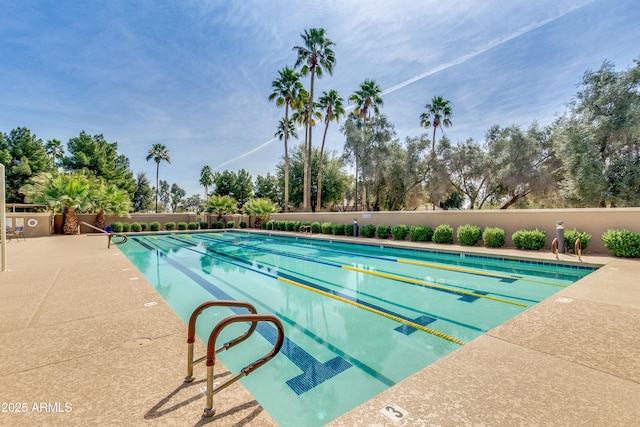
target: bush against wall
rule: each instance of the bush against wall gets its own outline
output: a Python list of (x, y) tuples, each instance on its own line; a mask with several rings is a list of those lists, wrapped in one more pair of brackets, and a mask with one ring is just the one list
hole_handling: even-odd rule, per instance
[(458, 227), (457, 232), (457, 236), (458, 242), (462, 245), (471, 246), (475, 246), (478, 242), (482, 236), (482, 232), (480, 228), (474, 225), (466, 224)]
[(409, 227), (405, 225), (401, 224), (391, 227), (391, 235), (393, 236), (394, 240), (405, 240), (406, 237), (409, 233)]
[(546, 232), (536, 229), (534, 230), (519, 230), (512, 234), (512, 239), (516, 248), (521, 249), (534, 250), (538, 250), (544, 247), (546, 243)]
[(616, 257), (635, 258), (640, 258), (640, 234), (626, 229), (613, 229), (611, 230), (607, 230), (602, 236), (602, 240), (606, 248)]
[(427, 226), (416, 225), (409, 228), (410, 240), (413, 241), (420, 241), (425, 242), (431, 240), (433, 235), (433, 229)]
[(169, 222), (165, 223), (165, 229), (169, 231), (172, 231), (176, 229), (176, 223), (174, 222)]
[(578, 239), (580, 239), (580, 246), (582, 251), (586, 250), (591, 240), (592, 236), (585, 232), (579, 232), (575, 229), (565, 231), (564, 238), (565, 248), (569, 251), (575, 252), (575, 245)]
[(483, 233), (482, 238), (486, 247), (495, 248), (499, 248), (504, 246), (506, 242), (506, 234), (504, 230), (500, 228), (496, 227), (486, 227)]
[(437, 227), (434, 231), (433, 238), (434, 243), (448, 244), (453, 244), (453, 228), (448, 224), (442, 224)]
[(375, 237), (376, 230), (376, 226), (372, 224), (369, 224), (362, 226), (359, 228), (359, 232), (360, 236), (367, 238), (371, 238)]
[(330, 222), (325, 222), (321, 224), (321, 228), (322, 234), (331, 234), (333, 233), (332, 228), (332, 223)]
[(333, 224), (332, 227), (332, 231), (334, 235), (344, 235), (345, 233), (345, 225), (343, 224)]
[(376, 227), (376, 233), (380, 239), (387, 239), (390, 237), (391, 233), (391, 227), (386, 225), (380, 225)]
[(161, 225), (159, 222), (155, 221), (149, 224), (150, 231), (158, 231), (161, 229)]
[(132, 232), (140, 232), (142, 231), (142, 227), (140, 223), (138, 222), (133, 222), (130, 227)]
[(123, 223), (121, 222), (115, 222), (111, 224), (111, 228), (112, 232), (117, 233), (119, 233), (123, 231)]

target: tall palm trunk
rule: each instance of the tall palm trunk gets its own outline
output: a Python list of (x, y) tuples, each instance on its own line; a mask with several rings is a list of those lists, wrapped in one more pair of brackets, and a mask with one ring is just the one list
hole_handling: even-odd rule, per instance
[(284, 138), (284, 155), (285, 159), (284, 182), (284, 211), (286, 214), (289, 210), (289, 167), (288, 144), (288, 128), (289, 124), (288, 113), (288, 108), (289, 106), (287, 102), (285, 105), (285, 115)]
[(63, 228), (64, 234), (77, 234), (78, 230), (78, 225), (77, 216), (74, 208), (68, 208), (66, 213), (65, 220)]
[(95, 223), (96, 227), (103, 229), (105, 229), (105, 214), (104, 210), (101, 209), (96, 216), (96, 221)]
[(313, 112), (314, 81), (315, 79), (315, 67), (311, 71), (310, 96), (308, 110), (308, 139), (306, 155), (306, 164), (305, 177), (306, 183), (304, 186), (304, 201), (305, 211), (311, 211), (311, 180), (312, 158), (312, 142)]
[(325, 144), (329, 123), (327, 121), (325, 128), (323, 136), (321, 148), (320, 152), (318, 169), (317, 180), (317, 195), (316, 212), (320, 211), (322, 207), (321, 201), (322, 183), (322, 173), (323, 159), (323, 155)]
[(158, 213), (158, 205), (159, 185), (159, 162), (160, 164), (159, 160), (157, 163), (156, 176), (156, 193), (155, 208), (155, 212)]

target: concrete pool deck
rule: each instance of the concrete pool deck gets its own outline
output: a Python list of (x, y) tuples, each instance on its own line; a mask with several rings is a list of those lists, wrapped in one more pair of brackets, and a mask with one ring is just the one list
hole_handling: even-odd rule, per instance
[[(206, 401), (200, 389), (204, 386), (204, 365), (195, 366), (196, 383), (183, 385), (186, 367), (186, 326), (116, 246), (108, 249), (104, 235), (55, 236), (7, 242), (8, 271), (0, 273), (0, 388), (0, 426), (165, 425), (169, 426), (220, 425), (272, 426), (276, 424), (239, 382), (213, 398), (218, 412), (211, 420), (200, 417)], [(334, 421), (330, 426), (591, 425), (622, 426), (640, 424), (640, 261), (585, 255), (583, 261), (604, 267), (396, 385)], [(550, 252), (531, 253), (507, 249), (493, 250), (475, 247), (469, 251), (501, 255), (556, 260)], [(458, 246), (418, 244), (425, 248), (465, 250)], [(223, 381), (229, 372), (216, 364), (217, 380)], [(560, 255), (561, 261), (577, 261), (574, 255)], [(202, 343), (198, 342), (197, 355), (204, 352)]]

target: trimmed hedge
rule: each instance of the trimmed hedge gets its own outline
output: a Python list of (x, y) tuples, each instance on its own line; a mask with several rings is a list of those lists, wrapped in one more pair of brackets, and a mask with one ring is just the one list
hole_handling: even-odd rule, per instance
[(371, 238), (375, 237), (376, 231), (376, 226), (372, 224), (368, 224), (361, 227), (360, 226), (359, 232), (360, 236), (367, 238)]
[(172, 221), (170, 222), (165, 223), (165, 229), (169, 231), (175, 230), (176, 228), (176, 223)]
[(353, 236), (354, 232), (354, 224), (350, 223), (351, 224), (346, 224), (345, 227), (344, 232), (345, 236)]
[(199, 224), (196, 222), (189, 222), (187, 228), (190, 230), (197, 230), (199, 228)]
[(231, 220), (226, 222), (226, 228), (227, 228), (231, 229), (235, 227), (235, 222)]
[(580, 245), (582, 252), (586, 249), (591, 240), (592, 236), (585, 232), (579, 232), (575, 229), (565, 231), (564, 235), (564, 239), (565, 247), (568, 251), (575, 252), (575, 244), (578, 239), (580, 239)]
[(546, 232), (536, 229), (534, 230), (521, 230), (517, 231), (512, 234), (512, 239), (516, 248), (521, 249), (534, 250), (538, 250), (544, 247), (546, 243)]
[(213, 229), (223, 229), (225, 225), (226, 224), (222, 221), (213, 221), (211, 224), (210, 228)]
[(121, 225), (123, 225), (123, 232), (130, 232), (131, 230), (131, 224), (127, 222), (125, 222)]
[(434, 231), (433, 238), (434, 243), (446, 244), (453, 244), (453, 229), (450, 225), (446, 224), (442, 224), (437, 227)]
[(457, 232), (457, 236), (458, 242), (462, 245), (471, 246), (475, 246), (478, 242), (482, 236), (482, 232), (480, 228), (474, 225), (466, 224), (458, 227)]
[(639, 233), (624, 229), (611, 229), (602, 234), (602, 240), (606, 248), (616, 257), (635, 258), (640, 258), (640, 233)]
[(503, 247), (506, 242), (506, 234), (504, 230), (500, 228), (496, 227), (486, 227), (483, 233), (482, 238), (486, 247), (497, 248)]
[(160, 231), (161, 227), (161, 225), (159, 222), (155, 221), (149, 224), (149, 227), (150, 231)]
[(391, 227), (386, 225), (378, 225), (376, 228), (376, 233), (379, 239), (387, 239), (390, 237), (391, 233)]
[(142, 231), (147, 231), (145, 230), (149, 229), (149, 224), (148, 224), (145, 222), (140, 222), (141, 230)]
[(332, 228), (332, 223), (330, 222), (325, 222), (321, 224), (321, 232), (324, 234), (331, 234), (333, 233)]
[(409, 232), (411, 241), (423, 241), (423, 242), (431, 240), (433, 236), (433, 229), (430, 227), (417, 225), (419, 226), (414, 226), (410, 227)]
[(394, 240), (404, 240), (409, 233), (409, 227), (403, 224), (402, 224), (391, 227), (391, 235), (393, 236)]
[(122, 232), (123, 230), (123, 223), (121, 222), (115, 222), (111, 224), (111, 228), (112, 232), (117, 233)]
[(312, 224), (311, 222), (311, 227), (312, 233), (316, 234), (321, 233), (321, 224), (318, 222), (313, 222)]
[(240, 221), (239, 225), (241, 229), (246, 229), (247, 227), (247, 223), (244, 221)]
[(206, 230), (204, 229), (209, 229), (209, 223), (206, 221), (200, 221), (199, 224), (200, 229)]
[(187, 228), (187, 223), (182, 221), (177, 223), (177, 229), (180, 230), (186, 230)]
[(140, 232), (142, 231), (142, 227), (140, 223), (136, 222), (132, 222), (130, 228), (132, 232)]
[(344, 235), (345, 233), (345, 225), (343, 224), (336, 224), (332, 225), (332, 231), (334, 235)]

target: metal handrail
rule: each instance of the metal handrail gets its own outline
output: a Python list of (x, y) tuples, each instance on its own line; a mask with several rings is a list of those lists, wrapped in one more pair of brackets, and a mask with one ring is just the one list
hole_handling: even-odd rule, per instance
[[(194, 380), (193, 373), (193, 365), (197, 364), (205, 360), (206, 355), (194, 360), (195, 327), (198, 316), (206, 309), (212, 307), (237, 307), (246, 308), (252, 314), (256, 314), (257, 312), (254, 306), (248, 302), (229, 300), (217, 300), (203, 303), (196, 308), (192, 314), (189, 321), (187, 342), (188, 346), (187, 375), (184, 382), (191, 382)], [(222, 345), (215, 353), (228, 349), (248, 338), (255, 330), (257, 325), (252, 323), (249, 329), (242, 335)]]
[(558, 239), (556, 238), (554, 238), (551, 246), (552, 252), (556, 257), (557, 260), (559, 260), (558, 249)]
[[(221, 391), (241, 378), (241, 377), (246, 376), (272, 359), (280, 350), (284, 341), (284, 329), (280, 320), (276, 317), (272, 315), (250, 314), (240, 314), (227, 317), (217, 324), (211, 333), (208, 341), (207, 350), (207, 389), (206, 393), (207, 405), (202, 415), (209, 417), (214, 415), (216, 410), (213, 406), (213, 395)], [(213, 385), (215, 359), (215, 355), (219, 350), (215, 350), (215, 343), (219, 335), (224, 328), (229, 325), (238, 322), (251, 322), (253, 328), (257, 327), (257, 322), (270, 322), (278, 329), (278, 336), (276, 342), (273, 347), (267, 354), (246, 366), (228, 380), (221, 384), (214, 390)]]
[(574, 245), (574, 252), (578, 257), (579, 261), (582, 262), (581, 256), (582, 254), (581, 241), (578, 237)]
[[(119, 241), (113, 241), (113, 244), (116, 245), (122, 244), (127, 242), (127, 236), (123, 234), (111, 232), (109, 232), (104, 229), (95, 226), (86, 222), (82, 221), (78, 223), (89, 227), (100, 232), (107, 234), (108, 240), (108, 248), (110, 248), (112, 241), (113, 236), (123, 237), (123, 240)], [(78, 232), (79, 234), (79, 230), (78, 228)]]

